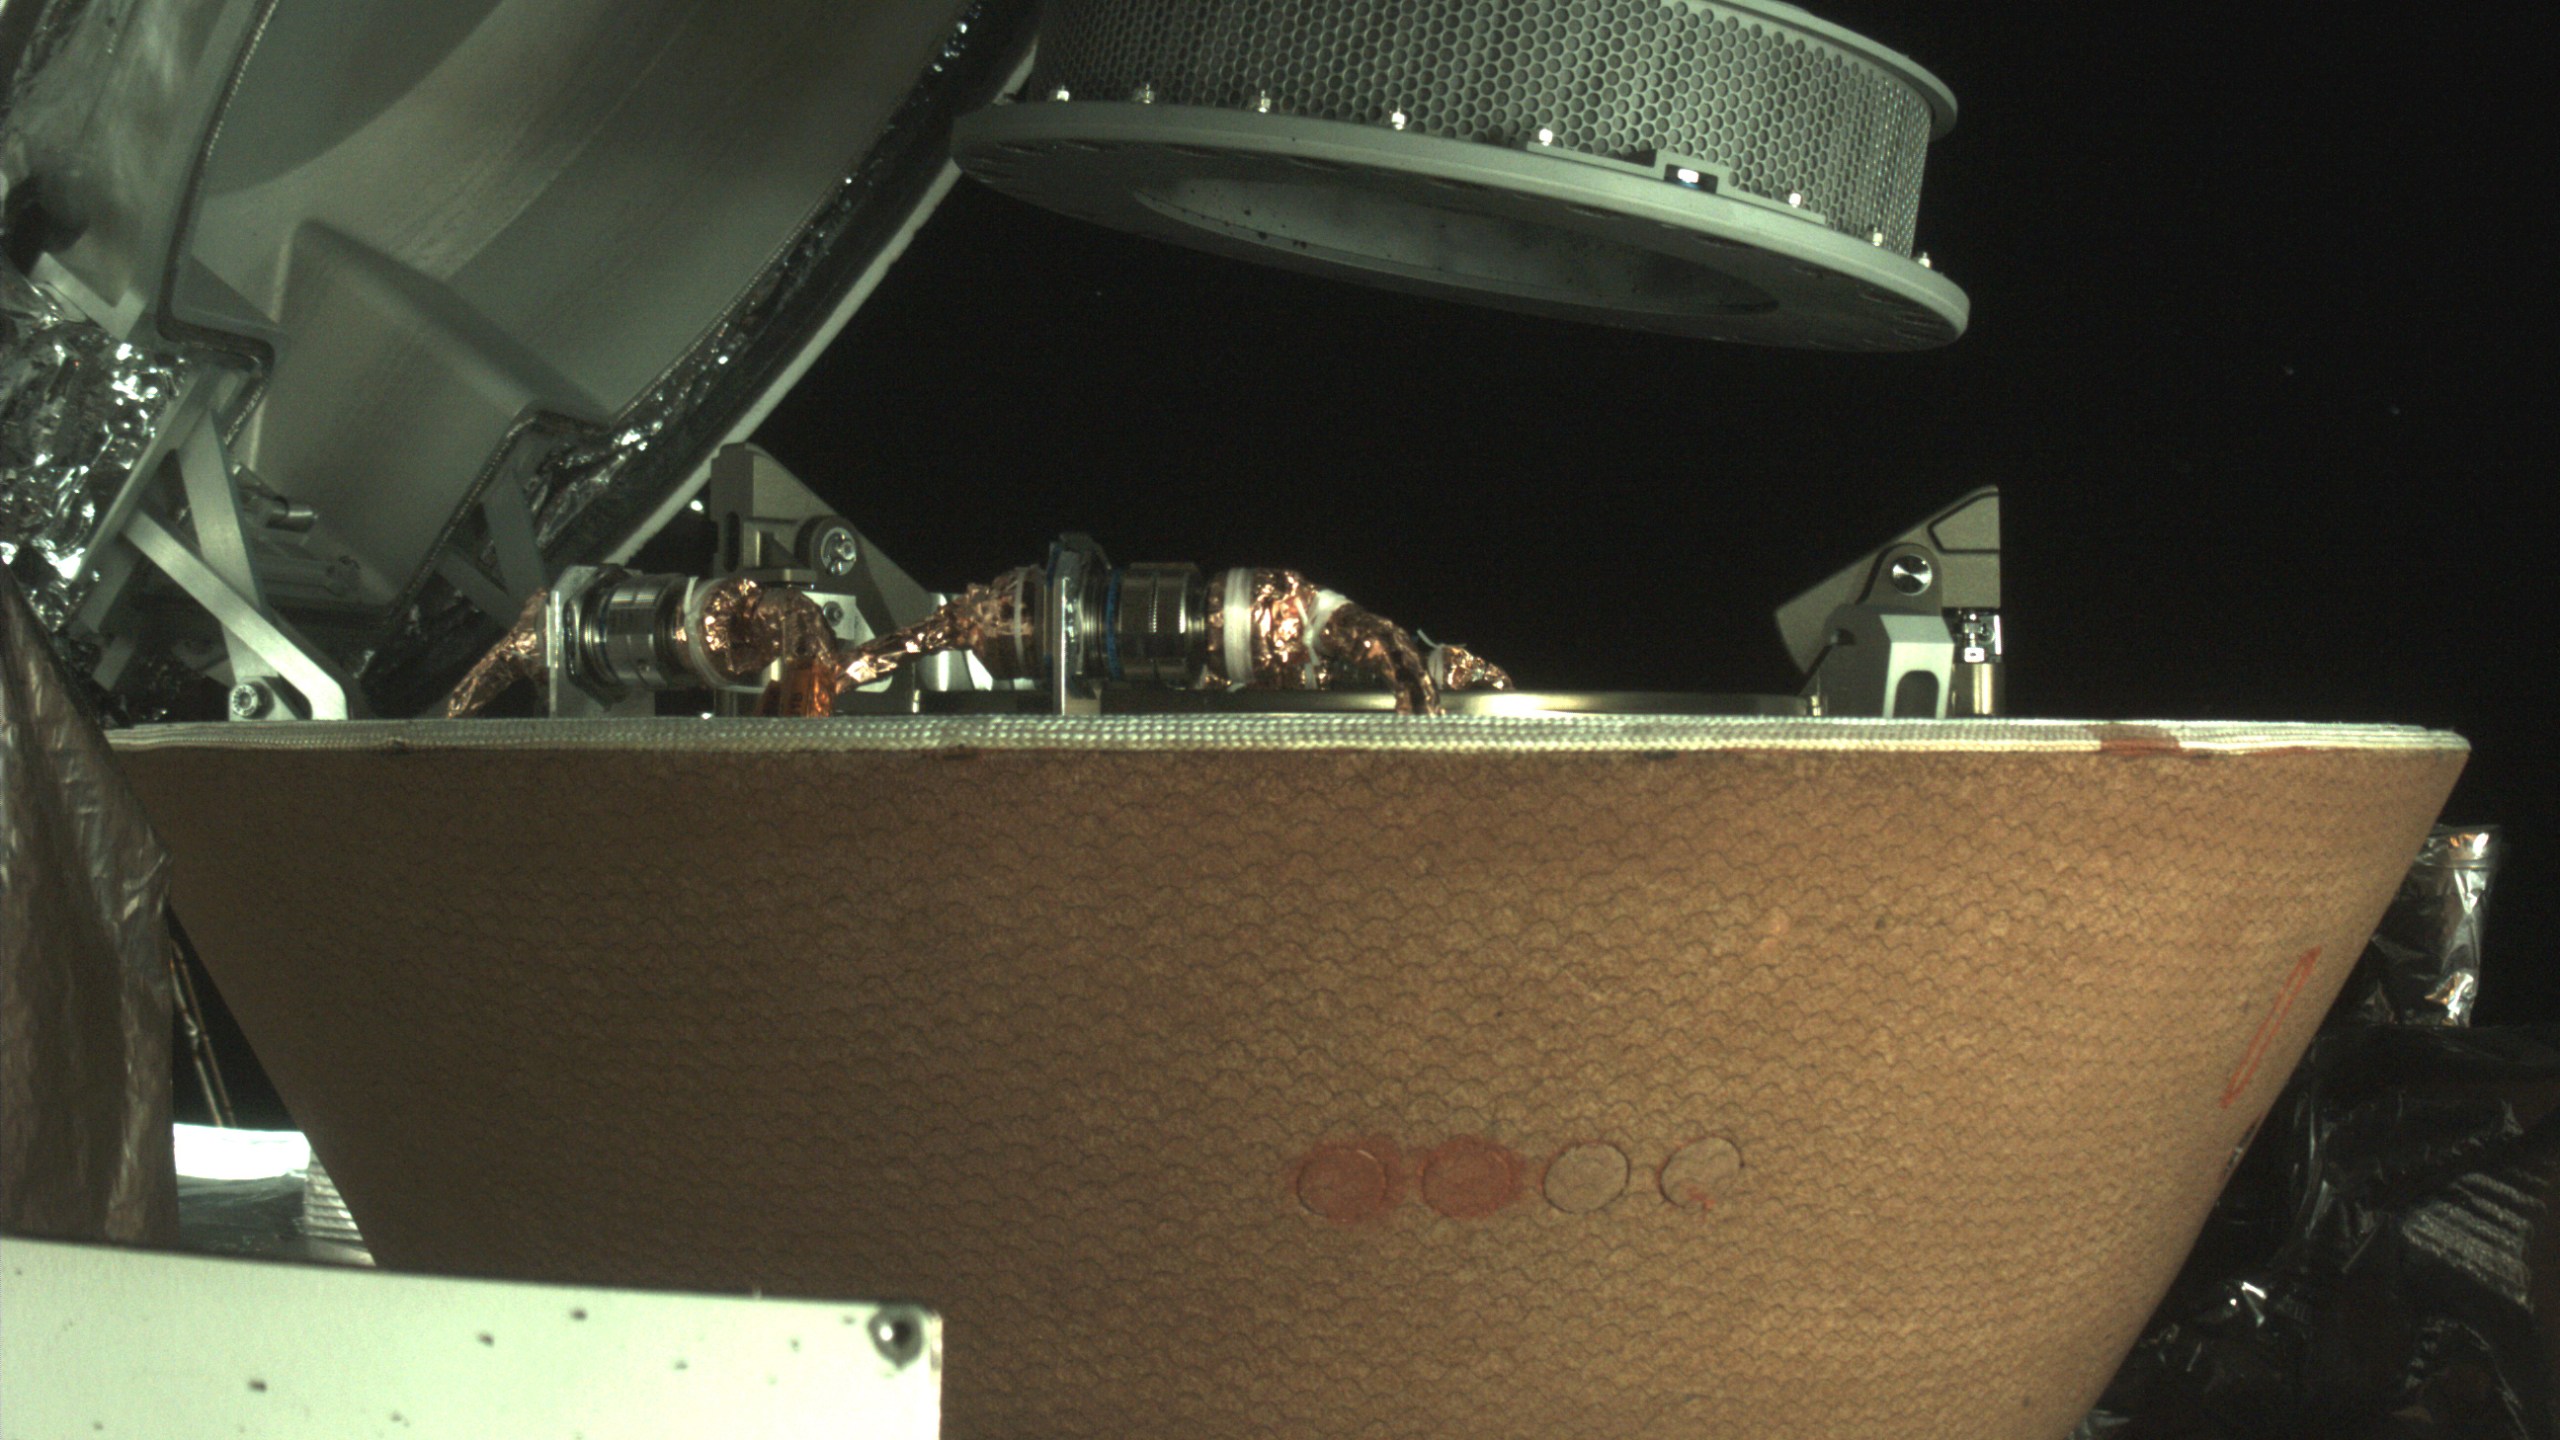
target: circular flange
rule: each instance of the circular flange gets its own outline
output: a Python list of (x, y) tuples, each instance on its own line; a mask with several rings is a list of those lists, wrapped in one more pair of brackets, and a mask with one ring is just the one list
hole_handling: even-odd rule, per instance
[(1540, 146), (1517, 150), (1376, 126), (1202, 107), (1055, 99), (996, 106), (964, 118), (954, 132), (954, 157), (968, 173), (1010, 194), (1071, 215), (1195, 248), (1396, 289), (1564, 318), (1769, 346), (1874, 351), (1925, 349), (1957, 339), (1967, 323), (1968, 300), (1951, 281), (1893, 250), (1833, 231), (1817, 217), (1738, 191), (1718, 193), (1711, 174), (1671, 158), (1655, 166), (1599, 159)]

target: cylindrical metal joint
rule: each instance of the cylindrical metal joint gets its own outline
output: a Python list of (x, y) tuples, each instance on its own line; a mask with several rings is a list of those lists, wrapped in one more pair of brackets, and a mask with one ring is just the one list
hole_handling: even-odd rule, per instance
[(1114, 573), (1115, 594), (1111, 606), (1111, 653), (1115, 678), (1135, 683), (1187, 688), (1199, 682), (1206, 658), (1206, 581), (1197, 565), (1185, 564), (1135, 564)]
[(1051, 624), (1045, 582), (1037, 568), (1023, 568), (999, 577), (994, 583), (1002, 591), (993, 608), (1014, 622), (997, 628), (996, 633), (973, 650), (995, 680), (1008, 681), (1043, 678), (1048, 674), (1047, 635)]
[(578, 674), (589, 687), (607, 693), (705, 689), (750, 692), (763, 687), (763, 674), (740, 677), (720, 673), (701, 644), (704, 630), (703, 606), (716, 584), (684, 575), (624, 575), (597, 582), (579, 601)]
[(684, 575), (622, 575), (599, 581), (578, 600), (579, 678), (593, 688), (611, 691), (687, 689), (697, 681), (681, 663), (666, 637), (681, 628), (684, 603), (691, 581)]

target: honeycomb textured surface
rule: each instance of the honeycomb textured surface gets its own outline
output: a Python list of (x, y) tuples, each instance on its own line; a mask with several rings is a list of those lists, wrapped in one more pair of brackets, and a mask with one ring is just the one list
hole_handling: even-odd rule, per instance
[(1517, 148), (1549, 130), (1559, 147), (1622, 160), (1660, 151), (1730, 168), (1734, 186), (1773, 201), (1797, 194), (1834, 229), (1910, 254), (1932, 117), (1927, 100), (1904, 79), (1819, 35), (1743, 10), (1672, 0), (1056, 0), (1045, 14), (1030, 95), (1201, 106), (1384, 126), (1400, 113), (1411, 132)]
[(1662, 1436), (2050, 1440), (2078, 1420), (2184, 1256), (2239, 1142), (2296, 1059), (2461, 768), (2460, 744), (2210, 751), (2130, 730), (2084, 749), (1787, 746), (1545, 752), (1322, 749), (438, 748), (404, 744), (128, 747), (121, 758), (174, 855), (176, 900), (207, 962), (385, 1265), (563, 1280), (928, 1301), (945, 1313), (949, 1436)]

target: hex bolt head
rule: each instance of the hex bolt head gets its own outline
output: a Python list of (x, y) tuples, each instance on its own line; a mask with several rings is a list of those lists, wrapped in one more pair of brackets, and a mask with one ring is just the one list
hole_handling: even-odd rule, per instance
[(1906, 554), (1895, 559), (1889, 568), (1889, 578), (1894, 588), (1906, 595), (1916, 596), (1926, 592), (1934, 582), (1934, 568), (1926, 557), (1918, 554)]
[(252, 720), (264, 717), (273, 705), (273, 694), (263, 682), (246, 679), (233, 687), (228, 698), (228, 710), (231, 717), (237, 720)]

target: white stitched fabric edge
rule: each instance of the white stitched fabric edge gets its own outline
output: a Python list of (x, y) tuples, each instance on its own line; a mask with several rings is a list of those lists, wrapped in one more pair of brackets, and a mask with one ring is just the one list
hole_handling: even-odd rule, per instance
[(2292, 723), (2022, 720), (1945, 721), (1783, 717), (1509, 716), (1408, 717), (1347, 715), (841, 717), (805, 720), (664, 717), (591, 720), (410, 720), (278, 723), (197, 722), (112, 731), (111, 742), (119, 749), (185, 748), (367, 750), (609, 749), (768, 753), (819, 750), (922, 751), (956, 749), (1120, 751), (1247, 750), (1506, 752), (1783, 750), (1869, 752), (2094, 751), (2110, 740), (2137, 745), (2173, 741), (2179, 749), (2229, 753), (2287, 749), (2467, 750), (2467, 741), (2449, 732), (2399, 726)]

